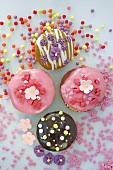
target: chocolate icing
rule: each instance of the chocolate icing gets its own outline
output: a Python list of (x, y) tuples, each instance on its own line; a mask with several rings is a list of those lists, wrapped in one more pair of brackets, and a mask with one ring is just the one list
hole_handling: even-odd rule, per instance
[(61, 111), (56, 111), (54, 112), (46, 114), (43, 118), (42, 117), (38, 123), (37, 128), (37, 137), (39, 141), (40, 144), (46, 149), (50, 151), (61, 151), (67, 149), (74, 141), (76, 137), (77, 133), (77, 128), (75, 123), (72, 117), (69, 115)]

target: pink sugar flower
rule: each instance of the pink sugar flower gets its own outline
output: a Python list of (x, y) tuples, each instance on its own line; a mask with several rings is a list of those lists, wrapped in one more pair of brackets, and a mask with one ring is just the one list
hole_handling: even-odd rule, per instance
[(25, 144), (32, 145), (35, 139), (35, 138), (34, 134), (33, 136), (31, 132), (27, 132), (27, 134), (23, 134), (22, 136), (24, 145)]
[(30, 123), (30, 119), (26, 118), (28, 119), (21, 119), (19, 124), (19, 128), (20, 128), (25, 132), (29, 129), (33, 128), (32, 127), (32, 125)]

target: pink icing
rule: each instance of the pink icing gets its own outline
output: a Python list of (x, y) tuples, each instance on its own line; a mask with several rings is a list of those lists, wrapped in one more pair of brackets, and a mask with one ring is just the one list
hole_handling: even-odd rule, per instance
[[(24, 70), (15, 75), (11, 80), (8, 85), (8, 92), (13, 105), (17, 110), (26, 114), (37, 114), (42, 112), (47, 108), (50, 106), (53, 101), (55, 95), (55, 91), (54, 84), (50, 76), (44, 71), (40, 69), (27, 69), (29, 70)], [(30, 87), (35, 87), (35, 91), (39, 91), (39, 95), (36, 95), (37, 99), (38, 97), (40, 98), (39, 100), (30, 98), (31, 99), (27, 99), (25, 96), (26, 92), (25, 90), (28, 89), (27, 91), (29, 91)], [(30, 96), (28, 93), (27, 96)], [(31, 96), (32, 98), (32, 93)], [(38, 94), (37, 92), (36, 94)]]
[[(65, 81), (64, 83), (61, 87), (61, 92), (62, 98), (63, 98), (65, 103), (71, 107), (73, 109), (79, 111), (86, 111), (91, 109), (97, 105), (101, 101), (104, 96), (106, 89), (106, 84), (104, 80), (103, 75), (98, 71), (97, 70), (86, 67), (84, 68), (79, 68), (74, 70), (68, 77)], [(89, 88), (90, 89), (88, 94), (85, 94), (85, 90), (83, 91), (79, 90), (81, 89), (80, 87), (82, 80), (85, 80), (86, 83), (89, 80), (93, 81), (92, 82), (90, 86), (92, 87), (93, 85), (93, 89)], [(83, 88), (84, 90), (84, 87)]]

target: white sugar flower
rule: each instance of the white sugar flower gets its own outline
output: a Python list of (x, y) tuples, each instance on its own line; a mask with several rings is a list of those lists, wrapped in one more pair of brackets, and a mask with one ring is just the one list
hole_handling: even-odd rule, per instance
[(35, 86), (31, 86), (31, 87), (26, 89), (25, 92), (25, 97), (26, 99), (30, 99), (30, 97), (33, 101), (34, 100), (36, 99), (38, 94), (39, 94), (39, 90), (37, 90)]
[(93, 88), (92, 81), (90, 80), (81, 80), (81, 86), (80, 84), (79, 89), (85, 93), (86, 94), (90, 93), (91, 90), (92, 92)]

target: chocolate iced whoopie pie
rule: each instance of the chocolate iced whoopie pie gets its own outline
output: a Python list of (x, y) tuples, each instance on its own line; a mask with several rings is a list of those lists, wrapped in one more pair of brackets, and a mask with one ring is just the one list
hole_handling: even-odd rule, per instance
[(77, 133), (77, 128), (75, 123), (72, 117), (69, 115), (61, 111), (54, 111), (56, 112), (49, 113), (42, 117), (38, 123), (37, 128), (37, 137), (39, 141), (40, 144), (46, 149), (50, 151), (61, 151), (67, 149), (74, 141), (76, 137)]

